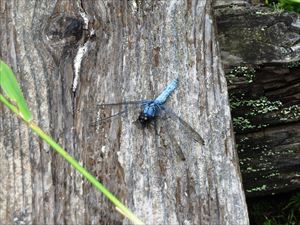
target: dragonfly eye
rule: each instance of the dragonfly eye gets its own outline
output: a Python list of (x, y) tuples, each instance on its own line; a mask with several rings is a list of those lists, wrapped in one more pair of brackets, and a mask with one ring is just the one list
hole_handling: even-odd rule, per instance
[(146, 124), (150, 121), (148, 116), (142, 112), (141, 112), (139, 116), (138, 120), (141, 124), (142, 126), (146, 126)]

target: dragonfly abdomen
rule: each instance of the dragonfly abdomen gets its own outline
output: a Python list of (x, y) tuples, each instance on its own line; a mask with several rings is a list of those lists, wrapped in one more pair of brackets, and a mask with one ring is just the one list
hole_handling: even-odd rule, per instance
[(167, 99), (177, 87), (178, 86), (178, 82), (179, 82), (178, 78), (176, 79), (174, 79), (162, 92), (158, 97), (154, 100), (155, 104), (161, 105), (164, 104)]

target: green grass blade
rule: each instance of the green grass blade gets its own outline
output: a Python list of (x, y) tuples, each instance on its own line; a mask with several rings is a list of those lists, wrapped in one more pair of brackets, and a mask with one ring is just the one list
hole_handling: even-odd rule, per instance
[(29, 122), (32, 118), (32, 116), (29, 110), (26, 102), (23, 96), (22, 92), (13, 72), (12, 71), (8, 65), (1, 60), (0, 61), (0, 86), (10, 103), (16, 106), (19, 112), (19, 116), (20, 116), (27, 122)]
[(129, 219), (135, 224), (145, 224), (125, 206), (102, 184), (92, 175), (82, 166), (68, 153), (58, 144), (49, 136), (45, 133), (37, 126), (32, 122), (30, 122), (29, 125), (31, 129), (35, 132), (45, 141), (53, 148), (70, 164), (81, 174), (96, 188), (104, 194), (117, 208), (121, 213)]
[(17, 107), (9, 102), (4, 96), (0, 94), (0, 102), (1, 102), (6, 106), (12, 111), (16, 114), (19, 115), (19, 111)]
[(144, 223), (114, 196), (111, 192), (92, 175), (58, 144), (49, 136), (34, 123), (31, 120), (32, 117), (17, 81), (11, 69), (4, 62), (0, 60), (0, 86), (3, 90), (6, 96), (0, 95), (0, 102), (1, 102), (16, 114), (36, 133), (46, 142), (58, 153), (71, 165), (91, 183), (96, 188), (101, 192), (116, 206), (117, 210), (130, 220), (135, 224), (139, 224), (143, 225)]
[(296, 3), (300, 3), (300, 0), (288, 0), (284, 1), (287, 3), (291, 2)]

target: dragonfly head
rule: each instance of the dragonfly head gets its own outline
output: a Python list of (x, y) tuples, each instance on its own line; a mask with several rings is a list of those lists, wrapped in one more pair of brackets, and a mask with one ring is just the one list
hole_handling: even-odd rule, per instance
[(143, 127), (147, 126), (155, 117), (157, 113), (158, 107), (157, 109), (157, 105), (153, 102), (149, 102), (151, 103), (146, 104), (142, 111), (140, 113), (138, 120), (142, 126)]
[(141, 112), (138, 118), (138, 120), (142, 126), (142, 127), (146, 127), (154, 118), (155, 117), (150, 116), (147, 114), (143, 112)]

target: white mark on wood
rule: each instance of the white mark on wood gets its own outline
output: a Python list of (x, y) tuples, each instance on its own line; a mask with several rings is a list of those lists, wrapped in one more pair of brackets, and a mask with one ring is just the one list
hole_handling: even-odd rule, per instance
[(294, 51), (298, 51), (300, 48), (300, 44), (297, 44), (293, 46), (290, 48)]
[(190, 225), (192, 223), (188, 220), (184, 220), (183, 224), (186, 225)]
[(122, 152), (121, 151), (117, 151), (118, 160), (121, 165), (124, 165), (124, 161), (122, 156)]
[(101, 118), (100, 110), (97, 110), (96, 116), (96, 120), (94, 125), (96, 126), (96, 133), (99, 133), (100, 131), (99, 124), (101, 119), (100, 116)]
[(101, 148), (101, 152), (105, 155), (106, 154), (108, 149), (107, 148), (106, 146), (102, 146)]
[(84, 28), (87, 29), (88, 29), (88, 25), (89, 21), (87, 14), (81, 11), (79, 12), (84, 21)]
[(96, 121), (98, 122), (101, 120), (100, 116), (101, 118), (100, 111), (98, 109), (96, 117)]
[[(74, 77), (72, 91), (75, 92), (78, 84), (80, 70), (83, 57), (86, 53), (88, 49), (89, 43), (89, 41), (87, 41), (83, 46), (79, 47), (79, 48), (75, 57), (74, 62), (74, 71), (75, 75)], [(84, 11), (81, 6), (81, 1), (77, 1), (77, 4), (80, 9), (80, 11), (79, 12), (84, 21), (84, 29), (88, 29), (89, 20), (88, 16)], [(92, 29), (91, 34), (95, 32)]]
[(82, 46), (80, 47), (79, 48), (75, 57), (74, 62), (74, 72), (75, 74), (73, 82), (73, 89), (72, 87), (73, 92), (75, 92), (78, 84), (79, 76), (82, 60), (87, 51), (88, 51), (89, 41)]
[(137, 5), (136, 1), (132, 1), (132, 7), (133, 11), (137, 11)]
[(95, 31), (92, 27), (90, 30), (90, 36), (94, 36), (95, 35)]
[(81, 0), (77, 1), (77, 4), (80, 9), (79, 12), (84, 21), (84, 28), (87, 29), (88, 29), (88, 25), (89, 21), (88, 15), (84, 12), (84, 8), (83, 10), (81, 6), (81, 1), (79, 1)]

